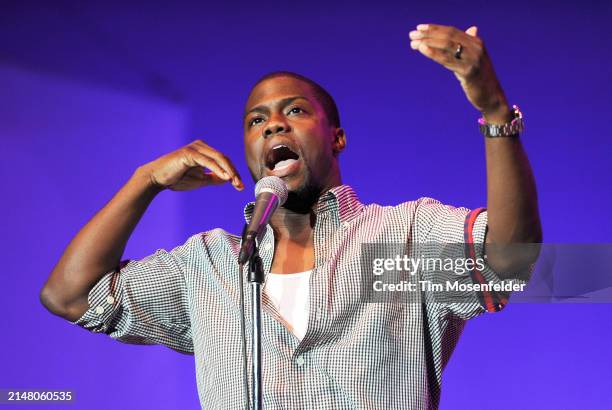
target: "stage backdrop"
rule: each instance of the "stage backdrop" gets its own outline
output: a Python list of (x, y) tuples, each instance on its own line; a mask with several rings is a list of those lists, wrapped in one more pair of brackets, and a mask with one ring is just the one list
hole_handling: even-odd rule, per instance
[[(1, 242), (4, 258), (2, 295), (0, 305), (3, 314), (0, 356), (0, 387), (6, 388), (70, 389), (74, 391), (77, 402), (75, 408), (91, 409), (126, 408), (190, 408), (198, 405), (192, 356), (180, 355), (159, 346), (146, 348), (119, 343), (103, 335), (94, 335), (62, 319), (50, 315), (38, 301), (37, 294), (68, 242), (78, 230), (114, 193), (125, 181), (137, 165), (180, 144), (185, 132), (185, 113), (182, 107), (163, 101), (135, 96), (5, 67), (0, 67), (0, 88), (6, 98), (0, 108), (0, 132), (3, 148), (1, 167), (3, 199), (0, 206), (3, 223)], [(156, 247), (170, 246), (180, 241), (182, 234), (180, 222), (181, 200), (179, 196), (161, 194), (151, 207), (128, 244), (126, 255), (142, 257)]]
[[(453, 74), (409, 48), (408, 32), (420, 23), (442, 23), (466, 29), (477, 24), (510, 102), (521, 105), (528, 125), (523, 140), (537, 179), (546, 242), (612, 242), (611, 194), (610, 68), (612, 64), (609, 41), (610, 3), (605, 1), (423, 2), (334, 2), (317, 0), (309, 2), (234, 2), (164, 6), (102, 2), (13, 3), (0, 14), (0, 56), (27, 71), (3, 70), (0, 79), (4, 232), (2, 242), (7, 262), (0, 305), (6, 318), (2, 341), (0, 387), (63, 387), (76, 389), (81, 408), (197, 408), (192, 359), (160, 348), (126, 346), (82, 331), (44, 312), (37, 300), (39, 288), (69, 239), (141, 163), (199, 137), (233, 158), (248, 187), (240, 194), (225, 186), (185, 193), (163, 192), (145, 217), (125, 256), (137, 257), (182, 243), (188, 236), (217, 226), (238, 233), (242, 225), (242, 205), (253, 197), (243, 153), (241, 115), (249, 88), (258, 77), (272, 70), (293, 70), (317, 80), (335, 96), (349, 141), (341, 159), (344, 181), (354, 186), (363, 201), (390, 205), (428, 195), (455, 206), (486, 206), (483, 140), (476, 126), (477, 112), (468, 104)], [(469, 324), (443, 376), (441, 409), (609, 409), (612, 360), (610, 349), (612, 304), (510, 304), (503, 312), (474, 318)], [(180, 102), (180, 107), (146, 95)], [(120, 92), (108, 91), (89, 84), (100, 84)], [(576, 269), (577, 278), (590, 272)], [(85, 86), (57, 77), (79, 80)]]

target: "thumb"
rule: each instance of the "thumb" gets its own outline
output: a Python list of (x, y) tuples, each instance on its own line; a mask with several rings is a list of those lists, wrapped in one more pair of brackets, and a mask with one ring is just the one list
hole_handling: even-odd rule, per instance
[(471, 36), (475, 37), (477, 33), (478, 28), (476, 26), (472, 26), (466, 30), (466, 33)]

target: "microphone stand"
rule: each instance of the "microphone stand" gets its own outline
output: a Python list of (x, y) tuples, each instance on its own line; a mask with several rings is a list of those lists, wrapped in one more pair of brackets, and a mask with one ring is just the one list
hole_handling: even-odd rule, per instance
[(248, 261), (249, 265), (247, 281), (250, 283), (251, 295), (252, 330), (252, 373), (253, 377), (252, 382), (252, 402), (254, 410), (259, 410), (263, 409), (262, 372), (262, 350), (261, 345), (262, 323), (261, 300), (261, 293), (264, 280), (264, 271), (262, 261), (258, 252), (258, 241), (254, 241), (254, 250)]

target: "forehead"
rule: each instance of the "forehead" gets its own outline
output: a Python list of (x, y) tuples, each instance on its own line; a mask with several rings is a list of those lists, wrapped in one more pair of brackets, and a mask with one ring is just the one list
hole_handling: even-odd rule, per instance
[(245, 113), (254, 107), (260, 105), (265, 105), (281, 99), (285, 97), (300, 95), (305, 97), (315, 104), (316, 100), (312, 88), (309, 84), (301, 80), (291, 77), (280, 76), (267, 79), (256, 85), (250, 92), (245, 109)]

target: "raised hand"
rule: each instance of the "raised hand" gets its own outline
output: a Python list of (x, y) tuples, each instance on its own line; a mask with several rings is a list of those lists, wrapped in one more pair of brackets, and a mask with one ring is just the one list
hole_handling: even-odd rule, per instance
[[(221, 184), (230, 181), (237, 190), (242, 190), (244, 186), (239, 174), (230, 160), (220, 152), (200, 140), (196, 140), (188, 145), (161, 157), (141, 167), (147, 172), (152, 183), (157, 187), (163, 189), (167, 188), (176, 191), (192, 190), (204, 186)], [(205, 169), (211, 170), (208, 173)]]
[(476, 109), (483, 113), (487, 117), (501, 120), (510, 113), (505, 95), (496, 75), (491, 61), (481, 38), (477, 36), (477, 27), (473, 26), (465, 31), (449, 26), (430, 24), (419, 24), (414, 31), (410, 31), (411, 48), (440, 64), (453, 72), (459, 81), (468, 99)]

